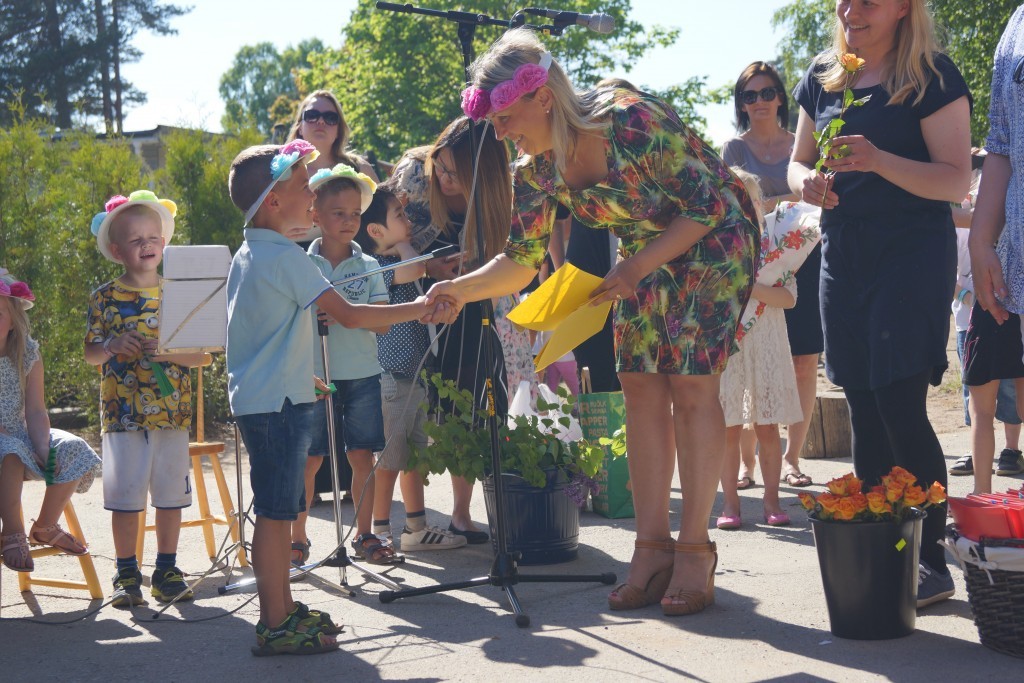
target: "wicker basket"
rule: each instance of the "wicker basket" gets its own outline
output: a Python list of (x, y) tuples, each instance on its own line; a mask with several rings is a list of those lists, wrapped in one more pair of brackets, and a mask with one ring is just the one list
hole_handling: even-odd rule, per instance
[[(1024, 572), (993, 569), (985, 570), (969, 561), (963, 561), (969, 601), (982, 644), (1001, 653), (1024, 658)], [(981, 561), (985, 559), (985, 548), (1021, 546), (1024, 553), (1024, 540), (1018, 539), (995, 540), (983, 539), (977, 545)]]

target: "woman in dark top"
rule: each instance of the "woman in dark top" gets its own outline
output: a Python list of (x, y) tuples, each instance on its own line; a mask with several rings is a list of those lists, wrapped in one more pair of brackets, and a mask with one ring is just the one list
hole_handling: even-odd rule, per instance
[[(969, 90), (955, 65), (937, 50), (932, 22), (923, 0), (838, 0), (834, 49), (819, 56), (796, 89), (795, 98), (801, 107), (789, 186), (808, 202), (823, 206), (822, 231), (821, 309), (825, 332), (826, 369), (830, 379), (845, 390), (852, 420), (855, 470), (867, 486), (876, 485), (894, 464), (910, 470), (925, 488), (935, 481), (947, 484), (943, 453), (926, 414), (928, 382), (937, 384), (946, 367), (946, 348), (956, 263), (956, 241), (949, 203), (964, 197), (970, 181)], [(946, 506), (932, 507), (923, 527), (918, 607), (951, 596), (954, 588), (939, 541), (944, 533)], [(837, 56), (851, 52), (866, 61), (854, 84), (854, 96), (871, 98), (863, 107), (849, 109), (834, 149), (844, 145), (849, 153), (824, 164), (834, 177), (813, 170), (818, 154), (812, 134), (840, 113), (846, 76)]]

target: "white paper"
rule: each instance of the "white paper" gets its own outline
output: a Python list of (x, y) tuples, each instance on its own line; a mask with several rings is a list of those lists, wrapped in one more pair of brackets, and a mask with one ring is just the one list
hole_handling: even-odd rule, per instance
[(223, 351), (226, 346), (227, 314), (227, 296), (225, 284), (231, 260), (230, 250), (224, 245), (167, 247), (164, 251), (164, 275), (161, 285), (161, 305), (159, 347), (161, 353), (178, 352)]

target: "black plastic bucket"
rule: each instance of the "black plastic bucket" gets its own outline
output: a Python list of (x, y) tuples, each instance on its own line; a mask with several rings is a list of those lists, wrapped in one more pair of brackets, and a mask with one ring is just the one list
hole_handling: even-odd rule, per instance
[(832, 632), (837, 637), (864, 640), (891, 639), (909, 635), (915, 628), (920, 535), (925, 512), (914, 509), (907, 520), (900, 523), (888, 522), (846, 522), (811, 520)]
[[(548, 481), (544, 488), (534, 487), (515, 474), (502, 474), (505, 497), (505, 532), (509, 551), (521, 553), (520, 565), (541, 565), (562, 563), (574, 560), (578, 556), (579, 509), (564, 491), (568, 479), (556, 469), (547, 472)], [(493, 476), (482, 481), (493, 547), (497, 551), (495, 490)]]

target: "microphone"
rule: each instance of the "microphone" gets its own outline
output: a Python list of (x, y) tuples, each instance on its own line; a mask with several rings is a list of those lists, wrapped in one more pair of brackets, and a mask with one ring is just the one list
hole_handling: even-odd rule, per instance
[(583, 26), (595, 32), (603, 34), (611, 33), (614, 29), (614, 18), (604, 13), (586, 14), (556, 10), (533, 8), (525, 8), (523, 12), (537, 16), (542, 16), (553, 20), (555, 26), (562, 27), (574, 24)]

